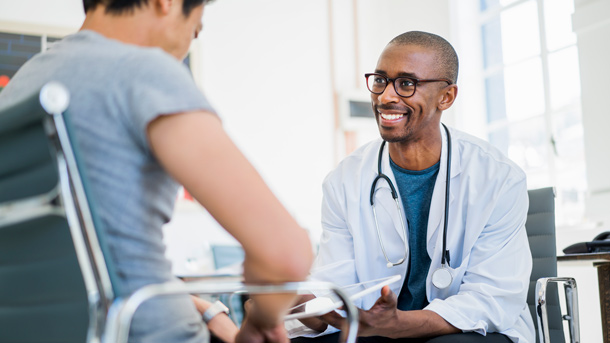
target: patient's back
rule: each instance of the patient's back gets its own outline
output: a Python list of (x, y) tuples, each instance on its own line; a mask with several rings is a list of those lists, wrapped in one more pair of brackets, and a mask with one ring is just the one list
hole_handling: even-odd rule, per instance
[[(152, 155), (146, 135), (146, 125), (160, 115), (200, 110), (214, 112), (208, 102), (196, 86), (184, 65), (158, 48), (143, 48), (108, 39), (92, 31), (81, 31), (55, 44), (52, 48), (28, 61), (0, 94), (0, 103), (15, 101), (52, 80), (59, 81), (66, 85), (71, 94), (70, 111), (76, 144), (84, 163), (90, 197), (97, 214), (116, 270), (120, 289), (125, 293), (130, 293), (146, 284), (164, 282), (172, 279), (170, 262), (165, 258), (161, 226), (170, 219), (178, 186)], [(200, 318), (187, 297), (182, 299), (162, 300), (144, 306), (135, 320), (132, 329), (135, 340), (141, 335), (150, 335), (144, 340), (172, 342), (203, 341), (205, 335)]]

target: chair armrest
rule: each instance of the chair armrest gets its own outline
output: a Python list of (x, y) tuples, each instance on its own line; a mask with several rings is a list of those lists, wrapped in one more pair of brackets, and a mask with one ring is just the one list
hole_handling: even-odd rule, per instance
[(576, 343), (580, 342), (579, 324), (578, 301), (576, 279), (569, 277), (547, 277), (538, 279), (536, 285), (536, 310), (538, 326), (538, 332), (541, 342), (550, 343), (550, 334), (547, 307), (546, 294), (547, 285), (551, 282), (564, 284), (564, 291), (566, 302), (567, 314), (561, 317), (568, 321), (570, 333), (571, 342)]
[(320, 282), (293, 282), (274, 285), (266, 284), (247, 284), (240, 282), (234, 282), (214, 283), (202, 281), (185, 283), (177, 282), (169, 282), (161, 284), (153, 284), (141, 288), (125, 299), (116, 299), (110, 308), (108, 315), (106, 327), (102, 341), (104, 343), (127, 343), (131, 322), (136, 311), (141, 304), (157, 296), (184, 294), (230, 294), (237, 293), (260, 294), (283, 293), (297, 293), (315, 290), (329, 290), (335, 293), (344, 304), (348, 326), (347, 343), (355, 343), (358, 329), (358, 310), (345, 292), (332, 283)]

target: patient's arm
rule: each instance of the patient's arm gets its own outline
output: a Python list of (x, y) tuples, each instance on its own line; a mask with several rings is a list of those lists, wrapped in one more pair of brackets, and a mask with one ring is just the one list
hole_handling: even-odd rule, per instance
[[(208, 112), (190, 112), (157, 117), (148, 126), (147, 133), (153, 153), (167, 171), (193, 195), (224, 228), (240, 242), (245, 251), (244, 270), (244, 281), (251, 283), (277, 283), (304, 280), (309, 272), (313, 257), (313, 252), (307, 232), (299, 226), (266, 185), (258, 173), (226, 134), (218, 117)], [(264, 331), (283, 324), (282, 317), (296, 298), (293, 294), (252, 296), (256, 303), (254, 320), (248, 322)]]
[[(230, 318), (225, 314), (221, 313), (210, 320), (207, 325), (209, 330), (217, 337), (224, 342), (229, 343), (233, 343), (237, 334), (239, 330)], [(213, 304), (203, 299), (199, 298), (195, 296), (191, 296), (192, 299), (197, 309), (197, 310), (202, 314)]]

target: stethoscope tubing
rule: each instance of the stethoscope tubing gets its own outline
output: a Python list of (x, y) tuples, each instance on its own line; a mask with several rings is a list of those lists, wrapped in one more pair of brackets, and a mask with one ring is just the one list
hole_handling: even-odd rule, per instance
[(445, 211), (444, 215), (443, 236), (443, 254), (441, 262), (441, 266), (450, 265), (450, 259), (449, 252), (446, 248), (448, 219), (449, 209), (450, 184), (451, 174), (452, 148), (452, 142), (451, 135), (446, 125), (442, 124), (446, 132), (447, 138), (447, 157), (446, 176), (445, 199)]
[[(388, 267), (396, 266), (404, 263), (407, 257), (408, 246), (406, 236), (406, 226), (402, 214), (398, 200), (398, 194), (395, 187), (389, 177), (381, 172), (383, 153), (386, 141), (384, 140), (381, 144), (378, 156), (378, 174), (373, 181), (370, 194), (370, 201), (373, 211), (375, 226), (382, 251), (387, 262)], [(404, 233), (405, 253), (404, 257), (396, 262), (391, 262), (388, 257), (385, 249), (378, 224), (374, 201), (374, 196), (377, 182), (382, 179), (386, 181), (390, 188), (392, 196), (396, 203), (401, 223), (404, 229)], [(446, 133), (447, 137), (446, 180), (444, 210), (443, 237), (442, 242), (443, 245), (441, 263), (441, 270), (450, 265), (450, 255), (447, 249), (447, 234), (449, 207), (450, 184), (451, 172), (452, 148), (452, 140), (449, 130), (445, 124), (441, 123)]]

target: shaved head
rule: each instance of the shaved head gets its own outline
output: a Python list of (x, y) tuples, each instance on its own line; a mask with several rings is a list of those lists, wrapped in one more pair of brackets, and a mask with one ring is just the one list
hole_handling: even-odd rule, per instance
[(443, 38), (435, 34), (419, 31), (409, 31), (397, 36), (390, 41), (387, 45), (415, 45), (430, 49), (436, 53), (436, 62), (442, 74), (437, 76), (451, 80), (455, 84), (457, 81), (459, 64), (457, 54), (451, 44)]

